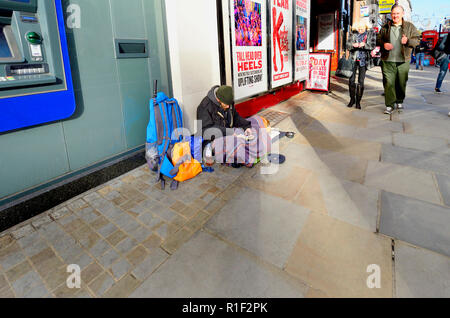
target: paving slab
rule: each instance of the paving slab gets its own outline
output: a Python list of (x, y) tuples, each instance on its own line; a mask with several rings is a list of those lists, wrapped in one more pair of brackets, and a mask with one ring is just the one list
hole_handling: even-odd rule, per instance
[(355, 131), (359, 128), (353, 127), (355, 126), (350, 126), (343, 124), (327, 122), (320, 122), (316, 120), (309, 125), (307, 127), (308, 130), (312, 130), (323, 133), (330, 134), (342, 137), (352, 138), (355, 134)]
[(32, 288), (39, 285), (43, 285), (43, 283), (41, 279), (38, 274), (34, 271), (30, 271), (32, 272), (29, 272), (21, 278), (15, 281), (12, 285), (13, 288), (18, 298), (19, 297), (25, 297), (27, 293), (29, 293)]
[[(326, 215), (315, 213), (311, 213), (285, 268), (288, 273), (306, 282), (312, 288), (318, 290), (331, 297), (392, 297), (393, 286), (392, 275), (391, 241), (387, 238), (341, 221)], [(381, 272), (381, 289), (370, 289), (367, 285), (368, 274), (367, 269), (372, 264), (379, 265)]]
[(303, 226), (309, 214), (308, 210), (275, 196), (269, 195), (263, 192), (251, 189), (244, 189), (232, 200), (227, 202), (223, 208), (206, 224), (206, 228), (216, 233), (221, 237), (234, 243), (244, 248), (281, 269), (284, 268), (287, 259), (291, 253)]
[(352, 116), (349, 110), (341, 107), (326, 107), (316, 116), (316, 119), (322, 122), (340, 123), (341, 124), (357, 127), (367, 127), (369, 119), (365, 118), (359, 118)]
[[(414, 135), (410, 134), (406, 134), (396, 133), (393, 137), (393, 142), (394, 146), (419, 150), (430, 152), (440, 153), (450, 155), (450, 150), (448, 140), (441, 138)], [(447, 136), (448, 139), (450, 136)]]
[(154, 251), (139, 265), (134, 269), (132, 273), (138, 280), (143, 281), (149, 276), (163, 263), (169, 258), (169, 254), (168, 254), (163, 250), (159, 248)]
[(386, 235), (445, 255), (450, 256), (450, 233), (449, 229), (450, 219), (450, 208), (436, 205), (399, 195), (383, 191), (381, 199), (381, 207), (380, 232)]
[(293, 142), (312, 146), (316, 149), (322, 149), (340, 153), (357, 157), (368, 160), (379, 160), (381, 149), (381, 144), (358, 139), (336, 136), (329, 134), (306, 129), (293, 140), (295, 141)]
[(426, 171), (410, 167), (383, 162), (376, 162), (370, 161), (368, 165), (365, 181), (365, 185), (390, 192), (399, 194), (437, 204), (441, 204), (441, 199), (431, 172)]
[(259, 263), (253, 258), (211, 235), (202, 231), (195, 234), (191, 240), (184, 245), (139, 287), (129, 297), (136, 298), (168, 297), (173, 298), (303, 298), (307, 291), (307, 286), (287, 275), (281, 270)]
[(367, 167), (367, 161), (357, 157), (312, 147), (311, 146), (292, 143), (291, 142), (282, 153), (289, 160), (294, 160), (299, 167), (306, 169), (311, 170), (319, 174), (324, 174), (333, 175), (339, 178), (362, 183), (364, 179), (365, 172)]
[(375, 232), (377, 224), (379, 191), (375, 189), (367, 187), (361, 184), (339, 179), (333, 176), (321, 175), (319, 178), (325, 204), (329, 215), (346, 222), (373, 232)]
[(446, 175), (450, 175), (450, 155), (440, 154), (418, 150), (410, 149), (383, 144), (382, 149), (382, 161), (387, 162), (393, 163), (401, 165), (405, 165)]
[(404, 132), (403, 122), (388, 121), (390, 120), (386, 117), (386, 118), (382, 120), (376, 119), (369, 119), (367, 128), (374, 130), (381, 130), (395, 132)]
[(378, 130), (363, 128), (357, 128), (353, 136), (349, 136), (356, 139), (382, 143), (392, 144), (392, 136), (393, 132), (389, 130)]
[(396, 240), (395, 251), (395, 268), (396, 290), (396, 297), (405, 298), (450, 298), (450, 258), (425, 249), (413, 247)]
[(406, 129), (405, 132), (417, 135), (433, 137), (441, 138), (445, 138), (450, 136), (450, 130), (448, 116), (448, 110), (446, 111), (447, 116), (444, 109), (443, 113), (427, 112), (427, 115), (423, 115), (412, 118), (408, 118), (404, 120)]
[(243, 180), (245, 184), (253, 188), (275, 196), (277, 196), (286, 200), (290, 200), (294, 199), (311, 173), (310, 171), (302, 168), (297, 164), (296, 160), (289, 159), (282, 166), (278, 167), (277, 172), (272, 174), (262, 174), (262, 168), (257, 168), (252, 176)]
[(450, 177), (448, 176), (440, 175), (436, 175), (437, 183), (438, 181), (438, 186), (444, 202), (444, 204), (450, 207)]

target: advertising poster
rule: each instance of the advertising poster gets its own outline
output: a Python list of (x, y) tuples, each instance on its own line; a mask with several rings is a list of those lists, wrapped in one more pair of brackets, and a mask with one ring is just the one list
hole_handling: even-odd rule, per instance
[(329, 14), (323, 14), (318, 16), (318, 43), (317, 50), (335, 50), (335, 16), (333, 12)]
[(271, 5), (270, 12), (272, 45), (271, 54), (272, 69), (271, 86), (273, 88), (279, 87), (291, 83), (293, 80), (293, 64), (292, 39), (293, 41), (292, 29), (293, 23), (292, 0), (270, 0)]
[(231, 19), (232, 33), (233, 77), (235, 99), (240, 100), (267, 91), (268, 89), (267, 36), (266, 28), (266, 1), (262, 0), (230, 0), (230, 9), (234, 14)]
[(308, 79), (309, 69), (309, 57), (310, 35), (310, 0), (296, 0), (295, 21), (295, 36), (294, 34), (295, 42), (295, 75), (294, 79), (296, 80), (303, 81)]
[(379, 0), (379, 13), (382, 14), (387, 14), (391, 13), (391, 9), (393, 5), (394, 5), (396, 1), (394, 0)]
[(361, 6), (360, 9), (360, 16), (363, 17), (369, 17), (370, 8), (367, 6)]
[(328, 92), (330, 87), (331, 63), (331, 54), (327, 53), (310, 53), (309, 70), (309, 77), (307, 81), (307, 89), (312, 90), (324, 91)]

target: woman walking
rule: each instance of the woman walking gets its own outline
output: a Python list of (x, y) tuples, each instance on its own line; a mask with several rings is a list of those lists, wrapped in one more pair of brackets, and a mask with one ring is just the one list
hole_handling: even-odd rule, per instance
[[(346, 46), (350, 53), (350, 59), (354, 61), (353, 74), (349, 80), (349, 91), (351, 100), (347, 107), (351, 108), (356, 104), (356, 109), (362, 109), (360, 104), (364, 91), (364, 83), (366, 71), (374, 67), (374, 64), (370, 53), (375, 49), (376, 43), (376, 38), (368, 25), (361, 21), (355, 23), (352, 28), (353, 31)], [(357, 71), (359, 75), (357, 84), (355, 83)]]

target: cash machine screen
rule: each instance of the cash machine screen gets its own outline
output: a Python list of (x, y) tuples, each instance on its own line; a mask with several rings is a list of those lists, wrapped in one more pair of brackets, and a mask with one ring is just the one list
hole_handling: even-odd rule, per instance
[(11, 51), (9, 47), (9, 45), (6, 39), (6, 37), (3, 30), (4, 30), (4, 26), (0, 25), (0, 58), (8, 58), (12, 57)]

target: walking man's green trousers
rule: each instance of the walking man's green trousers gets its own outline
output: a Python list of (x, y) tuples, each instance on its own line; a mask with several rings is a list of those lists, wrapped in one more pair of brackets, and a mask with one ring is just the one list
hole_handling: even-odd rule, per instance
[(385, 85), (385, 103), (386, 107), (390, 107), (395, 108), (395, 103), (403, 104), (406, 94), (406, 89), (410, 67), (409, 62), (390, 62), (382, 61), (382, 66), (383, 78)]

